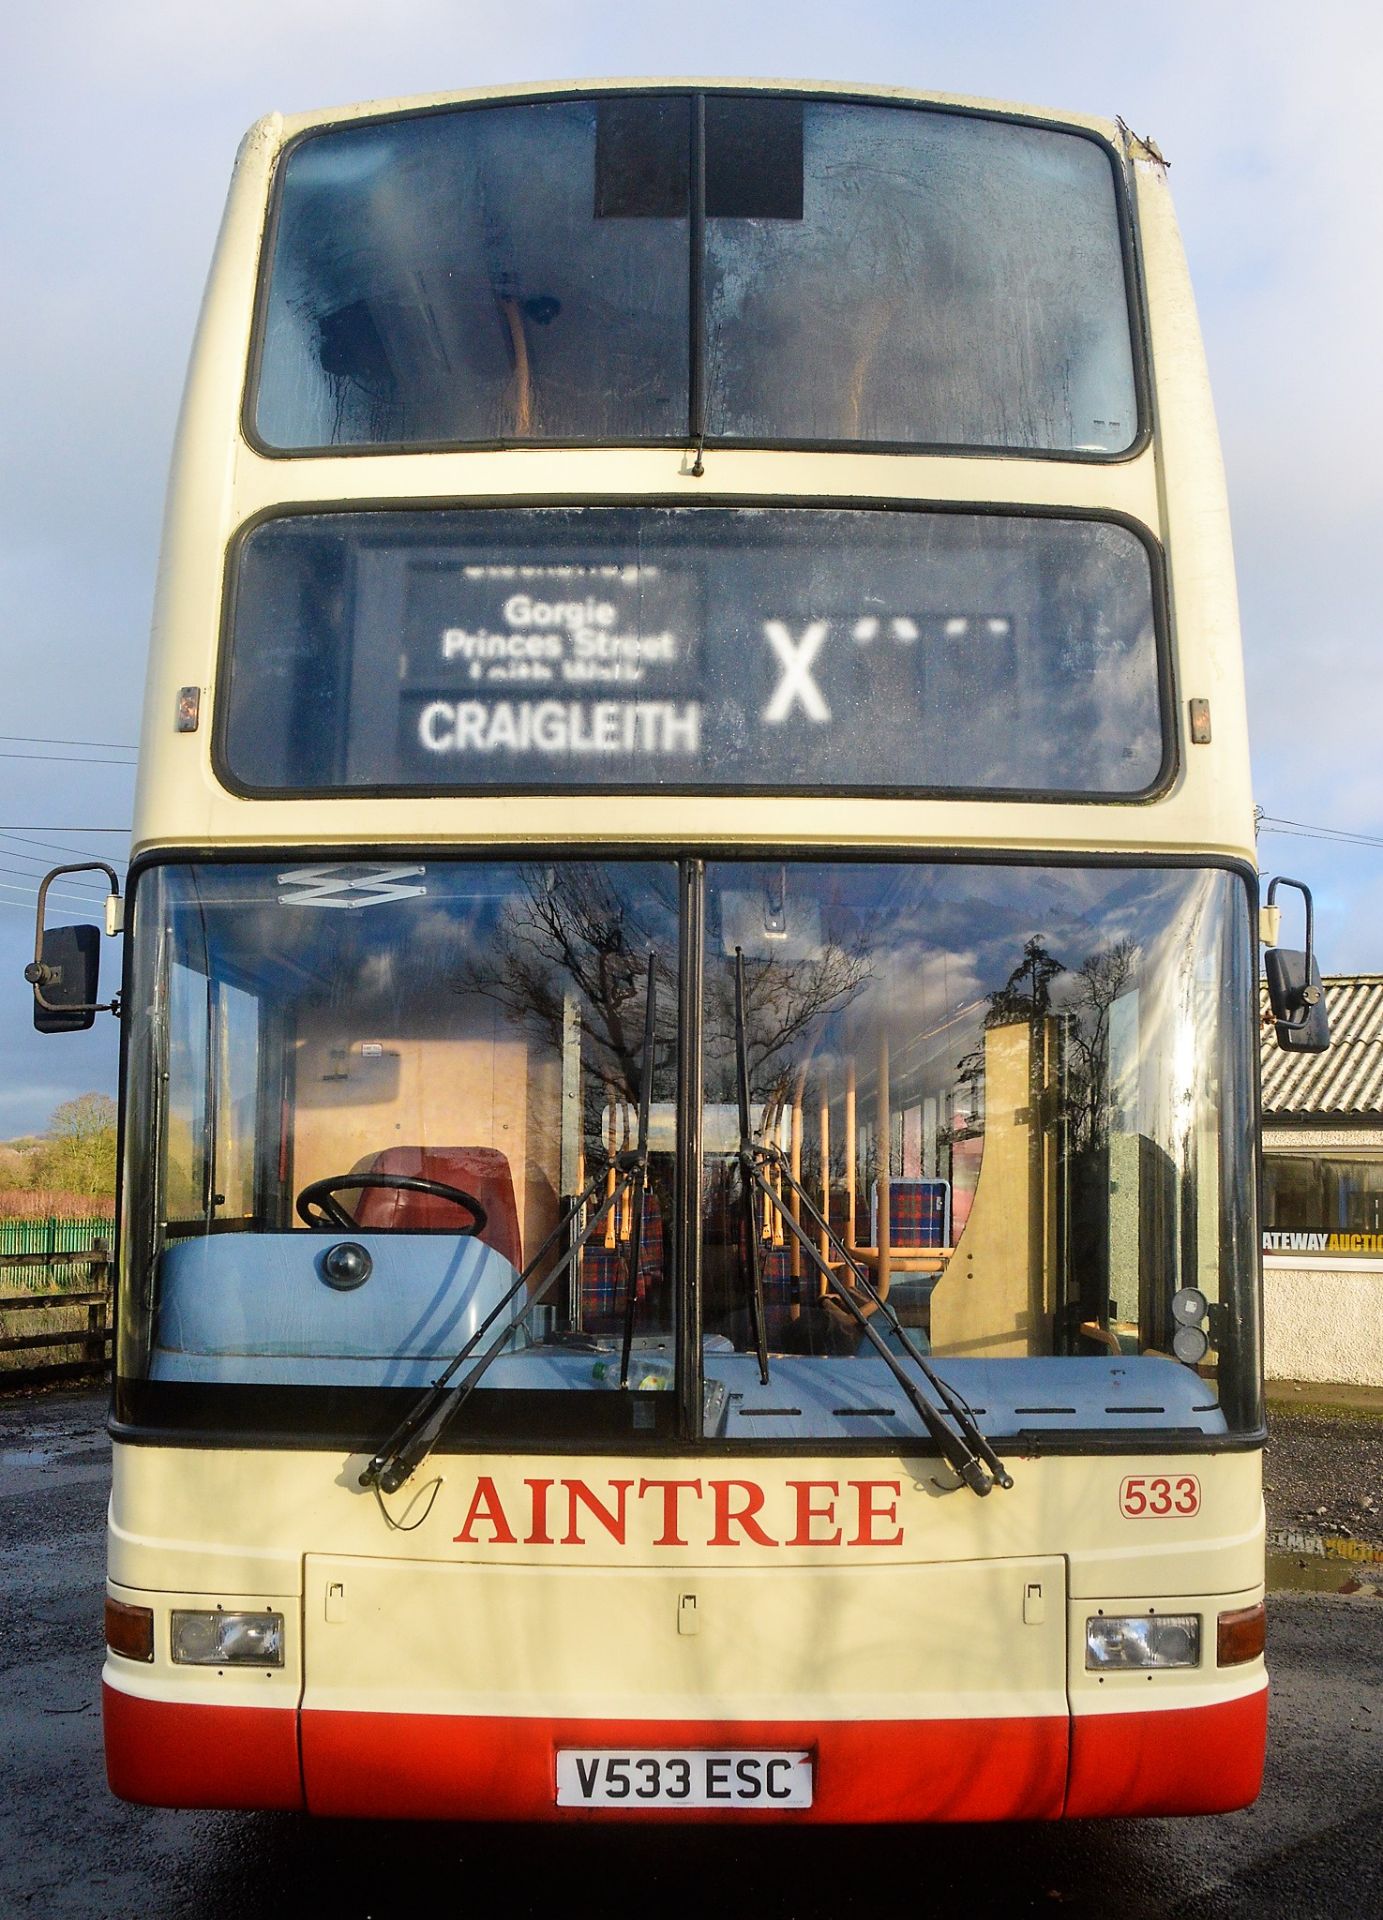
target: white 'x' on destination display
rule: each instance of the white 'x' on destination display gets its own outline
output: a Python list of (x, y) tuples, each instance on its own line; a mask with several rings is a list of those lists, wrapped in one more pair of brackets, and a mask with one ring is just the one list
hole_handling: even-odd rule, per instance
[(785, 623), (769, 620), (764, 627), (765, 635), (783, 671), (777, 687), (763, 715), (765, 722), (778, 723), (785, 719), (796, 702), (800, 703), (808, 717), (819, 723), (831, 720), (831, 710), (809, 670), (828, 635), (828, 622), (820, 621), (810, 624), (796, 643)]

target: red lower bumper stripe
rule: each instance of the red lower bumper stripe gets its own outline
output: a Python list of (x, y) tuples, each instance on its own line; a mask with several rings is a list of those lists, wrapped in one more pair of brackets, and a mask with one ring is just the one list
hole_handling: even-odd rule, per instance
[(1215, 1813), (1235, 1810), (1251, 1803), (1259, 1794), (1264, 1766), (1268, 1699), (1266, 1686), (1247, 1696), (1202, 1707), (1135, 1714), (1085, 1715), (1072, 1721), (1071, 1769), (1065, 1811), (1069, 1817)]
[[(185, 1807), (300, 1808), (332, 1816), (504, 1820), (783, 1820), (856, 1823), (973, 1821), (1227, 1811), (1249, 1803), (1262, 1781), (1267, 1691), (1204, 1707), (1076, 1717), (905, 1722), (687, 1722), (528, 1719), (222, 1707), (152, 1701), (105, 1687), (107, 1773), (115, 1793), (148, 1804)], [(814, 1757), (815, 1799), (810, 1810), (636, 1811), (555, 1807), (555, 1756), (559, 1747), (622, 1749), (675, 1748), (810, 1749)]]
[(107, 1778), (112, 1791), (123, 1799), (156, 1806), (197, 1808), (300, 1809), (305, 1805), (299, 1761), (297, 1713), (294, 1708), (250, 1708), (162, 1702), (127, 1694), (105, 1683), (102, 1692)]
[(1060, 1814), (1066, 1776), (1068, 1727), (1066, 1718), (906, 1723), (691, 1722), (464, 1718), (306, 1711), (301, 1730), (309, 1809), (332, 1815), (412, 1814), (419, 1817), (502, 1820), (640, 1818), (607, 1809), (555, 1809), (555, 1757), (558, 1747), (810, 1749), (814, 1755), (815, 1799), (812, 1809), (789, 1812), (659, 1810), (658, 1818), (842, 1822), (949, 1821), (1054, 1817)]

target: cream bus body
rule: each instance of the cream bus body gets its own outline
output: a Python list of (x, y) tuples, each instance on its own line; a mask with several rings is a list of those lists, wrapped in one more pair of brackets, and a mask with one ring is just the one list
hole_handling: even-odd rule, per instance
[[(1203, 352), (1162, 162), (1119, 124), (907, 93), (784, 86), (776, 95), (938, 107), (1089, 134), (1107, 146), (1129, 197), (1135, 325), (1144, 331), (1146, 430), (1122, 457), (1087, 460), (1005, 452), (715, 447), (624, 445), (276, 453), (252, 444), (243, 415), (266, 223), (283, 154), (319, 127), (473, 103), (599, 97), (599, 87), (462, 94), (259, 122), (242, 145), (206, 294), (178, 433), (155, 616), (134, 831), (135, 909), (162, 865), (238, 857), (281, 874), (357, 860), (400, 871), (460, 857), (508, 862), (769, 858), (830, 864), (942, 852), (947, 858), (1215, 869), (1252, 899), (1254, 852), (1245, 713), (1227, 508)], [(150, 1658), (112, 1651), (104, 1672), (108, 1753), (115, 1790), (156, 1804), (301, 1806), (331, 1814), (522, 1818), (638, 1816), (640, 1773), (585, 1807), (559, 1802), (558, 1752), (726, 1756), (690, 1817), (868, 1820), (1029, 1817), (1227, 1809), (1257, 1792), (1267, 1686), (1261, 1656), (1217, 1651), (1217, 1621), (1258, 1607), (1264, 1590), (1258, 1423), (1223, 1438), (1141, 1444), (1131, 1428), (1088, 1450), (1001, 1440), (1014, 1488), (973, 1499), (926, 1446), (735, 1448), (446, 1444), (388, 1501), (355, 1484), (378, 1431), (348, 1449), (295, 1432), (283, 1398), (255, 1434), (200, 1433), (197, 1414), (133, 1419), (118, 1395), (109, 1566), (112, 1599), (153, 1614)], [(287, 511), (459, 509), (468, 505), (835, 505), (1090, 517), (1137, 529), (1165, 568), (1164, 695), (1170, 754), (1156, 793), (1137, 799), (827, 792), (470, 790), (281, 796), (233, 791), (216, 756), (228, 559), (249, 530)], [(1024, 1027), (992, 1025), (984, 1040), (989, 1136), (969, 1219), (983, 1288), (985, 1220), (1029, 1206), (1039, 1065)], [(523, 1075), (522, 1040), (494, 1024), (480, 1041), (370, 1030), (429, 1138), (445, 1138), (444, 1107), (476, 1082)], [(1197, 1664), (1119, 1672), (1089, 1665), (1087, 1621), (1102, 1616), (1199, 1618)], [(351, 1108), (345, 1087), (297, 1114), (295, 1180), (341, 1171), (388, 1121), (388, 1097)], [(281, 1663), (219, 1665), (172, 1657), (174, 1613), (282, 1614)], [(145, 1179), (150, 1102), (131, 1095), (126, 1132), (125, 1250)], [(744, 1756), (807, 1756), (814, 1774), (810, 1805), (788, 1799), (787, 1772), (734, 1771)], [(332, 1075), (330, 1034), (302, 1031), (315, 1080)], [(950, 1351), (973, 1352), (959, 1308)], [(526, 1202), (525, 1245), (547, 1224)], [(189, 688), (197, 724), (175, 724)]]

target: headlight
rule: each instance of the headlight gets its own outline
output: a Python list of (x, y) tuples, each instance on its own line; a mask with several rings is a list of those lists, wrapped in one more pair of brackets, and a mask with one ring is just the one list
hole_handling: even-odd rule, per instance
[(1200, 1663), (1201, 1616), (1189, 1615), (1099, 1616), (1086, 1619), (1086, 1670), (1119, 1671), (1198, 1667)]
[(228, 1665), (270, 1667), (283, 1665), (283, 1615), (273, 1612), (207, 1611), (173, 1611), (171, 1618), (171, 1656), (174, 1663), (217, 1666)]

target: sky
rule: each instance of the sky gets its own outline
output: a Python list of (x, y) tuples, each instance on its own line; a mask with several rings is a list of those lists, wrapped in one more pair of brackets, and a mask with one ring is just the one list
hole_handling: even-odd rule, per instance
[[(502, 8), (456, 0), (240, 0), (232, 7), (190, 7), (176, 0), (49, 0), (12, 17), (0, 85), (0, 355), (0, 1022), (0, 1140), (42, 1127), (55, 1104), (87, 1089), (115, 1090), (117, 1023), (103, 1015), (90, 1035), (34, 1036), (22, 969), (32, 949), (32, 895), (46, 859), (124, 853), (127, 826), (163, 495), (178, 400), (199, 299), (238, 138), (260, 114), (479, 85), (604, 76), (798, 77), (955, 92), (1122, 118), (1164, 152), (1200, 304), (1229, 480), (1246, 650), (1256, 796), (1268, 820), (1328, 829), (1326, 838), (1264, 828), (1260, 864), (1308, 879), (1316, 892), (1318, 949), (1326, 972), (1383, 971), (1383, 651), (1376, 643), (1375, 543), (1383, 526), (1383, 391), (1376, 343), (1383, 292), (1373, 133), (1383, 29), (1377, 5), (1168, 2), (1156, 10), (1034, 0), (856, 0), (852, 2), (511, 0)], [(105, 945), (106, 989), (116, 980), (114, 942)]]

